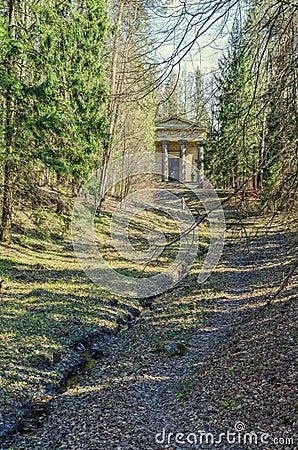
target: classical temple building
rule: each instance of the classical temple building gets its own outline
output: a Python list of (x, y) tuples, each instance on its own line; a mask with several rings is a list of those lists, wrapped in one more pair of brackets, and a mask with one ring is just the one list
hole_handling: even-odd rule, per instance
[[(206, 138), (207, 130), (205, 127), (182, 118), (172, 117), (167, 119), (156, 122), (155, 142), (156, 152), (162, 153), (162, 181), (180, 180), (188, 182), (201, 182), (202, 175), (204, 174), (204, 151), (203, 144)], [(195, 168), (192, 171), (190, 164)]]

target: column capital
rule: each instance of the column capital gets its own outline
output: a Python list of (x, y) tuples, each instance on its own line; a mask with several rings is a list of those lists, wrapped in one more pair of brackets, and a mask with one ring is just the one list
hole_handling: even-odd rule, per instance
[(161, 140), (162, 146), (162, 148), (163, 152), (167, 152), (168, 150), (168, 142), (167, 140), (163, 140), (162, 142)]

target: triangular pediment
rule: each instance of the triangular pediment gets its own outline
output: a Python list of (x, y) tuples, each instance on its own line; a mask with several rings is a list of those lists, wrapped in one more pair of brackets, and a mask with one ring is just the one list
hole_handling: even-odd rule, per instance
[(195, 123), (179, 117), (170, 117), (156, 122), (155, 139), (158, 142), (167, 140), (170, 141), (179, 141), (183, 140), (190, 141), (198, 141), (205, 140), (207, 131), (205, 127)]

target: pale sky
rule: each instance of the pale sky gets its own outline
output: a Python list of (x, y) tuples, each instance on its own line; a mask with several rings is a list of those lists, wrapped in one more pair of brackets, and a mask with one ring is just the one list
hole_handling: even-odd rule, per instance
[[(202, 74), (207, 74), (218, 69), (218, 60), (222, 55), (227, 46), (236, 11), (239, 15), (239, 3), (234, 6), (229, 6), (231, 2), (224, 2), (220, 3), (207, 0), (194, 2), (186, 1), (174, 0), (166, 13), (154, 16), (154, 11), (152, 8), (153, 18), (152, 23), (156, 36), (156, 45), (162, 43), (158, 51), (161, 59), (166, 59), (171, 55), (179, 43), (182, 43), (180, 47), (180, 51), (175, 57), (176, 64), (183, 55), (181, 65), (189, 71), (194, 71), (197, 67), (201, 70)], [(212, 16), (209, 22), (205, 20), (208, 8), (211, 4), (218, 9)], [(189, 14), (182, 14), (184, 3), (189, 10)], [(194, 39), (191, 51), (187, 52), (187, 48)], [(194, 40), (197, 33), (200, 36)], [(226, 8), (229, 11), (225, 14)], [(188, 26), (187, 34), (185, 31)]]

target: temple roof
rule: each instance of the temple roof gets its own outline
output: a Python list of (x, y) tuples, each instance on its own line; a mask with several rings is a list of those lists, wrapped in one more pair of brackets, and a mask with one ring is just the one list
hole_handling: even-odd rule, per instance
[(183, 118), (175, 117), (170, 117), (165, 119), (157, 121), (155, 122), (156, 127), (155, 140), (158, 141), (164, 140), (175, 141), (183, 140), (190, 141), (195, 141), (206, 140), (207, 128)]

